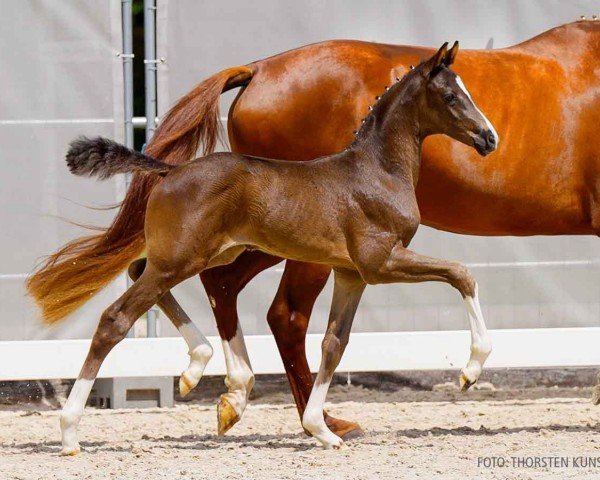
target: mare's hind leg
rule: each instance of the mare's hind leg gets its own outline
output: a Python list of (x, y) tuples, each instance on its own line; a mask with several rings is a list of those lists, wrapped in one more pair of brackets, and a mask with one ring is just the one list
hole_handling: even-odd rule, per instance
[[(213, 354), (213, 349), (209, 342), (183, 310), (171, 293), (169, 290), (156, 303), (177, 329), (184, 339), (188, 347), (188, 353), (190, 357), (190, 362), (188, 368), (181, 374), (179, 384), (179, 391), (181, 396), (185, 397), (199, 382), (206, 366)], [(135, 281), (140, 277), (146, 265), (147, 260), (143, 258), (135, 261), (131, 264), (128, 270), (129, 276)]]
[[(268, 321), (276, 341), (294, 397), (299, 415), (302, 419), (313, 385), (313, 381), (306, 357), (305, 346), (305, 339), (311, 313), (315, 302), (328, 280), (331, 269), (327, 266), (297, 262), (288, 260), (276, 295), (267, 316)], [(345, 439), (359, 436), (363, 433), (361, 427), (356, 423), (332, 417), (325, 412), (323, 414), (327, 425), (336, 435)]]
[(158, 270), (149, 262), (138, 280), (116, 301), (104, 311), (92, 340), (89, 351), (78, 378), (61, 413), (62, 449), (62, 455), (76, 455), (80, 450), (77, 438), (77, 428), (96, 377), (102, 363), (112, 348), (122, 340), (138, 318), (160, 299), (163, 294), (186, 277), (179, 276), (174, 272), (164, 272)]
[(224, 434), (239, 421), (246, 407), (248, 398), (254, 383), (254, 377), (246, 349), (237, 313), (237, 298), (239, 293), (252, 278), (262, 271), (280, 262), (280, 258), (274, 257), (258, 251), (245, 251), (233, 263), (203, 271), (200, 276), (210, 301), (217, 324), (218, 330), (222, 341), (227, 370), (225, 382), (229, 392), (222, 394), (217, 408), (219, 436)]

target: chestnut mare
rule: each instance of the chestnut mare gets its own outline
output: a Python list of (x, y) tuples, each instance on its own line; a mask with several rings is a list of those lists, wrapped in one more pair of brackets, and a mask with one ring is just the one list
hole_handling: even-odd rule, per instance
[[(466, 80), (473, 95), (502, 135), (502, 144), (491, 158), (482, 163), (470, 149), (441, 136), (425, 141), (417, 196), (422, 223), (442, 230), (474, 235), (530, 235), (597, 234), (600, 230), (600, 155), (597, 140), (600, 136), (600, 85), (598, 52), (600, 48), (600, 22), (584, 21), (560, 26), (513, 47), (490, 51), (463, 51), (454, 68)], [(201, 141), (205, 153), (213, 150), (218, 130), (218, 105), (221, 92), (242, 86), (230, 111), (228, 126), (231, 150), (247, 154), (292, 160), (307, 160), (343, 150), (373, 101), (396, 76), (400, 76), (433, 50), (419, 47), (386, 45), (354, 41), (331, 41), (304, 47), (244, 66), (232, 67), (210, 77), (185, 96), (163, 117), (146, 153), (173, 165), (190, 161)], [(83, 304), (138, 257), (144, 250), (144, 214), (148, 195), (159, 179), (156, 175), (136, 175), (114, 224), (104, 233), (74, 241), (55, 253), (28, 281), (28, 290), (42, 308), (45, 321), (53, 324)], [(276, 340), (301, 417), (312, 388), (312, 379), (305, 355), (304, 340), (312, 307), (330, 273), (329, 266), (288, 260), (277, 294), (267, 317)], [(201, 278), (212, 304), (227, 358), (229, 391), (224, 397), (239, 405), (236, 415), (222, 408), (219, 418), (219, 432), (225, 432), (241, 415), (252, 379), (236, 310), (237, 295), (254, 276), (282, 259), (257, 251), (245, 251), (232, 264), (202, 272)], [(196, 339), (188, 327), (189, 319), (169, 294), (162, 308), (192, 345)], [(327, 425), (339, 435), (361, 432), (358, 424), (326, 416)], [(194, 383), (198, 371), (182, 376), (182, 394)], [(131, 267), (134, 277), (144, 265)]]
[(445, 43), (430, 59), (416, 67), (381, 97), (357, 134), (354, 142), (343, 152), (307, 162), (287, 162), (231, 153), (214, 153), (183, 166), (173, 166), (128, 149), (107, 139), (81, 139), (72, 143), (66, 159), (72, 173), (107, 178), (115, 174), (137, 171), (156, 173), (165, 177), (153, 190), (148, 201), (145, 230), (147, 253), (144, 269), (133, 285), (103, 313), (86, 359), (61, 416), (64, 455), (79, 452), (76, 431), (87, 397), (103, 361), (114, 345), (123, 339), (136, 320), (178, 283), (205, 270), (230, 263), (249, 247), (285, 258), (326, 265), (335, 270), (334, 292), (327, 330), (323, 341), (321, 365), (302, 420), (303, 427), (327, 448), (340, 448), (344, 442), (326, 426), (322, 409), (331, 379), (347, 344), (355, 313), (366, 284), (437, 281), (445, 282), (457, 289), (465, 300), (472, 331), (471, 357), (460, 375), (466, 385), (476, 382), (491, 348), (478, 299), (476, 283), (464, 265), (418, 255), (407, 248), (421, 221), (415, 195), (423, 139), (433, 134), (446, 134), (485, 155), (495, 150), (499, 139), (490, 123), (476, 107), (459, 77), (449, 69), (458, 51), (458, 42), (449, 52)]

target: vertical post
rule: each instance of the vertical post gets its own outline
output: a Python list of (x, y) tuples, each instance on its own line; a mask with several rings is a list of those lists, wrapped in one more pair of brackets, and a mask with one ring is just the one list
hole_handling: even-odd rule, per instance
[(121, 55), (123, 62), (124, 92), (124, 105), (125, 145), (130, 148), (133, 148), (134, 144), (133, 117), (133, 40), (132, 13), (132, 0), (122, 0), (122, 18), (123, 40), (123, 51)]
[[(155, 0), (144, 0), (144, 49), (145, 109), (146, 123), (145, 136), (146, 144), (148, 144), (153, 136), (156, 125), (157, 104), (156, 89), (156, 76), (157, 69), (156, 46), (156, 11)], [(157, 337), (157, 312), (156, 307), (152, 307), (147, 314), (147, 337)]]
[(144, 61), (145, 73), (145, 105), (146, 127), (146, 143), (148, 143), (153, 135), (156, 125), (157, 104), (156, 83), (157, 62), (156, 53), (156, 11), (155, 0), (144, 0), (144, 49), (145, 57)]
[[(121, 4), (122, 16), (122, 51), (121, 56), (123, 64), (124, 106), (124, 135), (125, 145), (130, 148), (134, 148), (133, 111), (133, 101), (134, 97), (133, 90), (133, 36), (132, 13), (132, 0), (122, 0)], [(126, 191), (129, 187), (131, 182), (131, 174), (126, 174), (125, 181)], [(134, 328), (131, 328), (127, 335), (129, 338), (134, 337)], [(126, 286), (129, 287), (132, 281), (126, 273)]]

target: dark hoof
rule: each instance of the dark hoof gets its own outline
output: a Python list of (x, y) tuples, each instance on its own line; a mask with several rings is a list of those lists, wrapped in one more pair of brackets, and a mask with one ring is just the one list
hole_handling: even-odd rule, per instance
[(356, 428), (347, 432), (343, 435), (340, 437), (345, 441), (346, 441), (359, 438), (365, 436), (365, 432), (361, 429), (361, 427), (357, 425)]

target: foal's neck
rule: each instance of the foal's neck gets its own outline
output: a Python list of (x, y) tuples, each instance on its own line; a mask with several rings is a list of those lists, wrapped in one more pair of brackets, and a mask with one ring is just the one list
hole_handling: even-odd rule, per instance
[(420, 129), (418, 99), (419, 79), (412, 76), (417, 72), (411, 72), (406, 77), (386, 91), (372, 108), (356, 135), (356, 139), (348, 148), (362, 157), (374, 159), (376, 165), (390, 173), (410, 180), (416, 187), (420, 166), (421, 147), (424, 137)]

